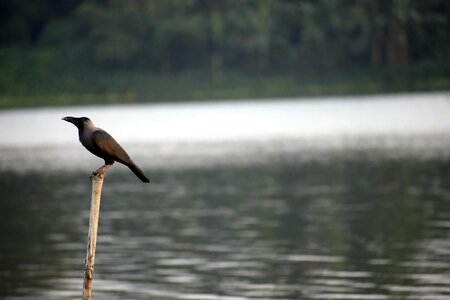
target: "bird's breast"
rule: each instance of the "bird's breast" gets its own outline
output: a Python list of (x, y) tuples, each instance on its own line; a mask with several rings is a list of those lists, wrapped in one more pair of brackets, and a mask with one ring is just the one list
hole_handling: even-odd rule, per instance
[(94, 144), (92, 138), (91, 139), (92, 134), (91, 130), (84, 128), (84, 129), (79, 131), (79, 139), (81, 143), (85, 148), (91, 152), (95, 151)]

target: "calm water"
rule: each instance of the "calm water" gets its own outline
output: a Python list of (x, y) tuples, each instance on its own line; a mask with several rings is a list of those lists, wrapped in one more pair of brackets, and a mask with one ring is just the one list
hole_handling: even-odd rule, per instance
[[(75, 128), (54, 118), (91, 110), (101, 122), (96, 122), (124, 142), (128, 150), (153, 181), (148, 185), (143, 184), (125, 168), (117, 165), (108, 173), (103, 190), (94, 281), (94, 299), (219, 299), (223, 300), (266, 299), (450, 299), (450, 126), (446, 117), (450, 111), (448, 93), (417, 100), (413, 106), (403, 99), (391, 99), (393, 109), (383, 113), (383, 105), (389, 105), (376, 99), (364, 99), (364, 110), (355, 99), (317, 102), (290, 102), (255, 104), (253, 112), (251, 103), (135, 107), (126, 109), (130, 124), (139, 124), (145, 128), (128, 136), (109, 120), (124, 108), (110, 107), (104, 115), (96, 107), (63, 109), (7, 111), (0, 114), (4, 140), (0, 153), (0, 299), (80, 299), (90, 204), (89, 173), (101, 164), (101, 160), (92, 157), (77, 144)], [(315, 119), (298, 121), (293, 116), (305, 112), (318, 116), (333, 107), (337, 109), (336, 115), (329, 113), (326, 124), (313, 125)], [(51, 127), (42, 140), (29, 138), (33, 129)], [(172, 127), (188, 121), (191, 116), (197, 123), (207, 124), (206, 128), (189, 123), (177, 133)], [(15, 126), (16, 121), (33, 117), (28, 125)], [(166, 138), (146, 131), (159, 130), (167, 133)], [(315, 128), (315, 134), (302, 134), (307, 127)], [(206, 138), (213, 127), (217, 129), (213, 139)], [(163, 116), (172, 126), (164, 128)]]

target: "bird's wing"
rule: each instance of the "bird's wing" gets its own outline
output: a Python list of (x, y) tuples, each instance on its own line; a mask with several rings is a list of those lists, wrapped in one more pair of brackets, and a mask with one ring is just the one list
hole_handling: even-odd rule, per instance
[(93, 140), (94, 145), (100, 153), (105, 154), (100, 156), (104, 158), (108, 157), (114, 159), (114, 160), (122, 163), (127, 164), (131, 162), (131, 160), (129, 156), (126, 152), (116, 141), (113, 137), (103, 130), (100, 129), (93, 132), (91, 136), (92, 142)]

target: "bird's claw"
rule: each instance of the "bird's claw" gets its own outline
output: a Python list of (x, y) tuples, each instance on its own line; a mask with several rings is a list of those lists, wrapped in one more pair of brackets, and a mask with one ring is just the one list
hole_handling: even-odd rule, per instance
[(103, 171), (101, 170), (97, 170), (95, 171), (91, 174), (89, 178), (91, 181), (96, 178), (100, 179), (104, 179), (106, 175), (107, 174)]

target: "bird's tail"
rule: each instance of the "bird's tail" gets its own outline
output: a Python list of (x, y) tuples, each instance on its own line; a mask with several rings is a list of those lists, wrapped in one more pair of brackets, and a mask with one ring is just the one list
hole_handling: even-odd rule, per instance
[(145, 176), (143, 172), (138, 166), (133, 163), (126, 164), (132, 172), (143, 182), (150, 182), (150, 180)]

